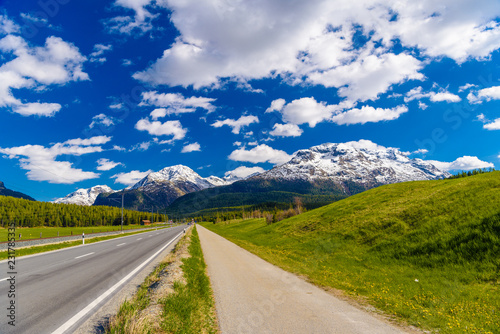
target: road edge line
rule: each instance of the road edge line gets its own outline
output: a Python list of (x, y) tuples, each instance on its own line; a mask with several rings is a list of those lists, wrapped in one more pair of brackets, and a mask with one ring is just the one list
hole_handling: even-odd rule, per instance
[(82, 318), (100, 303), (107, 297), (110, 295), (152, 260), (173, 242), (181, 235), (185, 232), (181, 232), (159, 250), (137, 267), (131, 272), (114, 285), (79, 312), (67, 321), (51, 334), (62, 334), (78, 322)]

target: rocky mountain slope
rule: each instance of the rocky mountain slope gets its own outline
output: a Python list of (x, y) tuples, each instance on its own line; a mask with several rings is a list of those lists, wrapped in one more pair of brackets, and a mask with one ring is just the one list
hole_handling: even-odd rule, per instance
[(116, 191), (105, 185), (99, 185), (86, 189), (79, 189), (76, 191), (67, 195), (65, 197), (54, 200), (53, 203), (74, 204), (80, 205), (89, 206), (93, 205), (95, 201), (99, 194), (106, 193), (113, 193)]
[(182, 165), (174, 165), (149, 174), (130, 188), (121, 191), (113, 194), (103, 194), (96, 199), (94, 205), (104, 205), (117, 206), (118, 203), (112, 199), (120, 199), (123, 192), (126, 207), (141, 210), (151, 210), (151, 207), (162, 208), (166, 207), (176, 199), (189, 193), (200, 191), (205, 189), (228, 185), (236, 181), (241, 179), (234, 176), (230, 176), (226, 178), (221, 178), (214, 176), (203, 178), (190, 168)]
[(3, 182), (0, 181), (0, 196), (8, 196), (17, 198), (21, 198), (29, 200), (35, 201), (35, 199), (23, 193), (11, 190), (6, 188)]

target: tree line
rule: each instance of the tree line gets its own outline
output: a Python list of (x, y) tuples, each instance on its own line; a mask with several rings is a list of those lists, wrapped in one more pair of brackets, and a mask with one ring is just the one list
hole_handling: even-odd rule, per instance
[(453, 179), (462, 178), (475, 175), (483, 174), (493, 172), (496, 170), (493, 168), (485, 168), (483, 169), (477, 169), (466, 171), (462, 171), (456, 174), (449, 177), (448, 179)]
[[(102, 206), (81, 206), (74, 204), (58, 204), (46, 202), (40, 202), (5, 196), (0, 196), (0, 221), (2, 228), (11, 223), (15, 223), (19, 227), (73, 227), (96, 226), (108, 226), (121, 224), (121, 208)], [(168, 221), (168, 216), (160, 214), (128, 210), (124, 210), (124, 225), (134, 224), (138, 224), (143, 220), (151, 220), (153, 215), (153, 222)]]

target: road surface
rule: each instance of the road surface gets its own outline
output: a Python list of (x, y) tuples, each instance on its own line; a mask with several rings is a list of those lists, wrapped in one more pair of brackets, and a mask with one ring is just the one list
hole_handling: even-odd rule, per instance
[(217, 312), (220, 328), (223, 334), (251, 333), (256, 334), (264, 333), (275, 334), (281, 333), (292, 334), (296, 333), (341, 334), (378, 334), (392, 334), (409, 333), (390, 324), (335, 297), (321, 289), (267, 262), (197, 224), (199, 235), (208, 271), (214, 292)]
[[(10, 286), (7, 262), (0, 263), (0, 306), (4, 311), (0, 313), (0, 333), (49, 334), (71, 333), (117, 292), (155, 257), (185, 229), (186, 225), (138, 234), (97, 243), (89, 244), (25, 258), (21, 257), (16, 260), (15, 298), (9, 298)], [(8, 308), (13, 299), (15, 303), (15, 327), (9, 325)]]

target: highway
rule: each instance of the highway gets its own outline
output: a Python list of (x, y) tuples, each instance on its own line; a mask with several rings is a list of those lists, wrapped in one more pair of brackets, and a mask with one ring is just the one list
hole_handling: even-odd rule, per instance
[[(16, 259), (15, 292), (15, 298), (8, 298), (11, 285), (8, 264), (5, 260), (0, 265), (0, 325), (0, 333), (51, 334), (71, 333), (108, 300), (128, 281), (173, 241), (187, 227), (183, 225), (167, 229), (156, 230), (97, 243), (79, 246), (45, 254)], [(15, 300), (15, 327), (8, 324), (11, 300)]]

